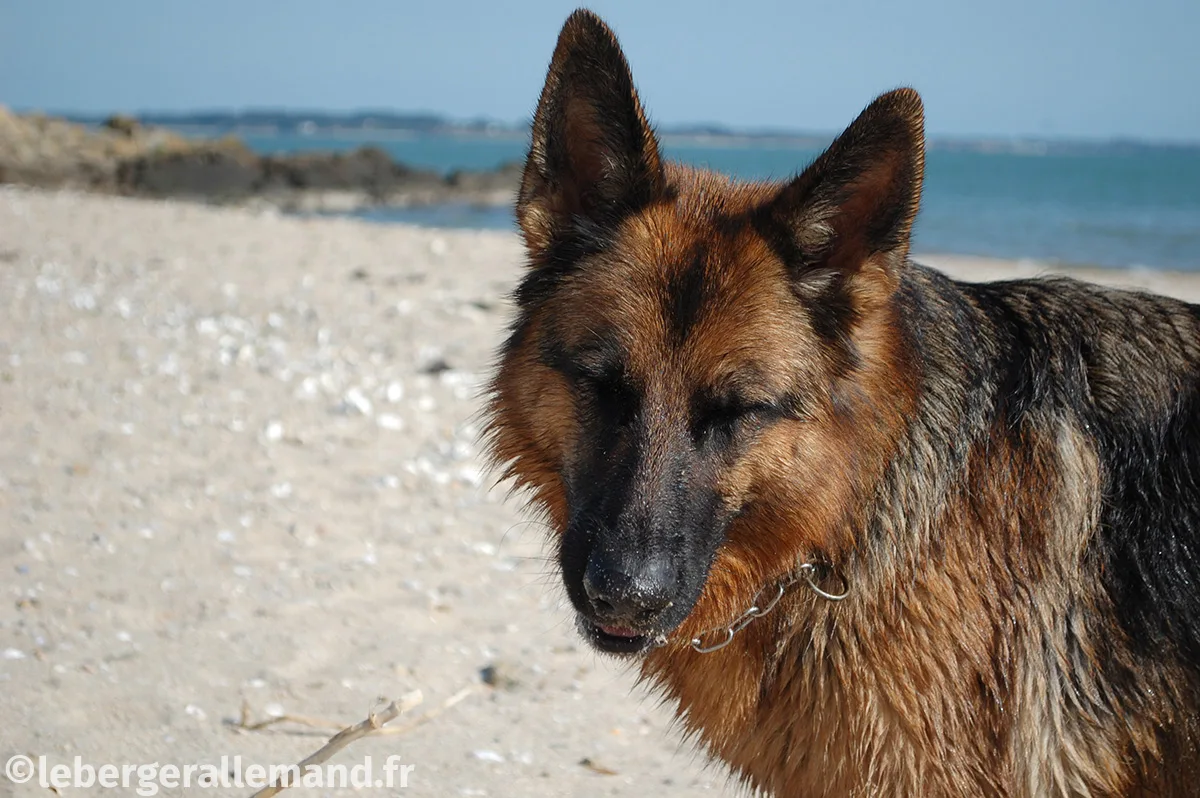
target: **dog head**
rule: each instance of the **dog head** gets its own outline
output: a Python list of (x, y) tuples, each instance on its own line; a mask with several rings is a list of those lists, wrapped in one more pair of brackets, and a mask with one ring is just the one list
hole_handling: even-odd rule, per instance
[(835, 559), (854, 545), (847, 511), (865, 468), (883, 456), (873, 432), (902, 410), (874, 397), (896, 394), (890, 363), (903, 355), (892, 331), (893, 303), (919, 198), (923, 167), (922, 107), (917, 93), (906, 88), (880, 96), (819, 158), (791, 182), (747, 185), (664, 162), (615, 36), (595, 15), (579, 10), (562, 29), (535, 117), (516, 211), (530, 263), (516, 293), (517, 319), (501, 354), (490, 405), (492, 453), (546, 514), (554, 531), (565, 587), (587, 637), (603, 651), (629, 652), (728, 622), (800, 556)]

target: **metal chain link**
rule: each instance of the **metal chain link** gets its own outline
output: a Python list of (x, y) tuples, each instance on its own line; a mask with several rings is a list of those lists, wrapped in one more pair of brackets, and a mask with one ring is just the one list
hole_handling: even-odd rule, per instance
[[(841, 601), (849, 595), (849, 585), (843, 576), (842, 581), (845, 589), (839, 594), (830, 593), (822, 589), (817, 583), (815, 576), (817, 565), (808, 561), (799, 565), (796, 571), (776, 584), (777, 592), (771, 600), (760, 608), (757, 601), (733, 622), (722, 630), (714, 630), (706, 632), (691, 640), (691, 647), (698, 653), (703, 654), (715, 652), (729, 645), (736, 635), (756, 619), (769, 613), (774, 609), (790, 586), (802, 580), (819, 596), (831, 601)], [(704, 638), (719, 631), (724, 637), (709, 645), (705, 645)]]

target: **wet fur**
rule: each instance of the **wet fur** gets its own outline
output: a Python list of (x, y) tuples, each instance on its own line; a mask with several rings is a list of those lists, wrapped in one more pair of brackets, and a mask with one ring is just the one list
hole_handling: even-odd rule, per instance
[[(923, 166), (921, 101), (908, 89), (877, 99), (817, 163), (787, 184), (743, 184), (662, 161), (616, 40), (595, 16), (579, 11), (564, 26), (538, 110), (517, 213), (531, 261), (516, 295), (519, 310), (495, 377), (490, 412), (492, 453), (554, 528), (568, 594), (587, 613), (576, 583), (587, 555), (601, 545), (633, 552), (669, 550), (680, 559), (678, 603), (660, 618), (668, 642), (641, 655), (641, 673), (676, 703), (682, 725), (757, 792), (787, 796), (1117, 796), (1200, 795), (1200, 308), (1173, 300), (1059, 279), (976, 284), (956, 282), (907, 259)], [(701, 656), (688, 647), (690, 637), (728, 624), (801, 560), (821, 562), (851, 585), (851, 597), (835, 605), (798, 586), (720, 652)]]

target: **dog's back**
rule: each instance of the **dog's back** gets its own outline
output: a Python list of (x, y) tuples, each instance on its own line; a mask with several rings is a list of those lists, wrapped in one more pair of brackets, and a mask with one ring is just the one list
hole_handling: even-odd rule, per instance
[(1095, 568), (1118, 620), (1137, 654), (1167, 653), (1195, 671), (1200, 671), (1200, 307), (1157, 296), (1098, 288), (1064, 278), (960, 286), (970, 302), (980, 309), (996, 333), (986, 345), (995, 376), (993, 425), (1017, 436), (1024, 430), (1064, 423), (1087, 441), (1098, 463), (1099, 505), (1084, 560)]
[(913, 265), (897, 299), (922, 356), (921, 373), (936, 374), (947, 361), (964, 370), (960, 375), (939, 375), (926, 382), (932, 392), (965, 390), (958, 431), (974, 428), (974, 436), (1006, 436), (1010, 445), (1020, 449), (1032, 434), (1056, 429), (1085, 441), (1085, 456), (1095, 462), (1098, 495), (1097, 518), (1090, 518), (1085, 559), (1095, 568), (1122, 629), (1140, 652), (1167, 651), (1194, 670), (1200, 671), (1200, 307), (1161, 296), (1104, 288), (1064, 277), (980, 283), (953, 282), (928, 269)]
[[(963, 590), (989, 595), (986, 616), (959, 628), (959, 634), (991, 636), (989, 663), (999, 672), (993, 685), (977, 684), (979, 703), (1005, 707), (979, 728), (1006, 728), (1015, 739), (993, 739), (997, 755), (1007, 747), (1013, 783), (997, 783), (997, 793), (1200, 795), (1200, 350), (1200, 308), (1173, 299), (1099, 287), (1064, 278), (962, 284), (911, 264), (897, 299), (923, 375), (923, 401), (872, 523), (907, 526), (912, 559), (935, 557), (955, 545), (979, 547), (960, 564), (948, 558), (911, 569), (914, 579), (926, 567), (965, 567)], [(914, 528), (922, 507), (930, 508), (929, 541), (921, 547)], [(930, 492), (897, 513), (895, 497)], [(876, 528), (876, 542), (894, 547), (895, 538)], [(925, 479), (917, 451), (934, 461)]]

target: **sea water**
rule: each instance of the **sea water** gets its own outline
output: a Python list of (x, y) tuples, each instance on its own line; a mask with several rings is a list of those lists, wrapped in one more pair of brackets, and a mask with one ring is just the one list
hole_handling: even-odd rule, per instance
[[(1078, 152), (1048, 154), (1034, 147), (1018, 152), (957, 151), (933, 148), (928, 154), (922, 206), (916, 225), (913, 248), (915, 252), (968, 254), (1099, 266), (1200, 270), (1200, 148), (1080, 147)], [(488, 169), (523, 158), (527, 144), (521, 137), (420, 136), (373, 136), (366, 132), (335, 136), (253, 135), (243, 137), (258, 152), (289, 152), (318, 149), (345, 150), (371, 143), (405, 164), (447, 172), (457, 169)], [(819, 150), (751, 139), (704, 141), (665, 139), (664, 152), (669, 158), (721, 171), (742, 179), (786, 179), (811, 162)], [(451, 205), (409, 209), (377, 208), (355, 214), (378, 222), (402, 222), (429, 226), (514, 229), (512, 208)]]

